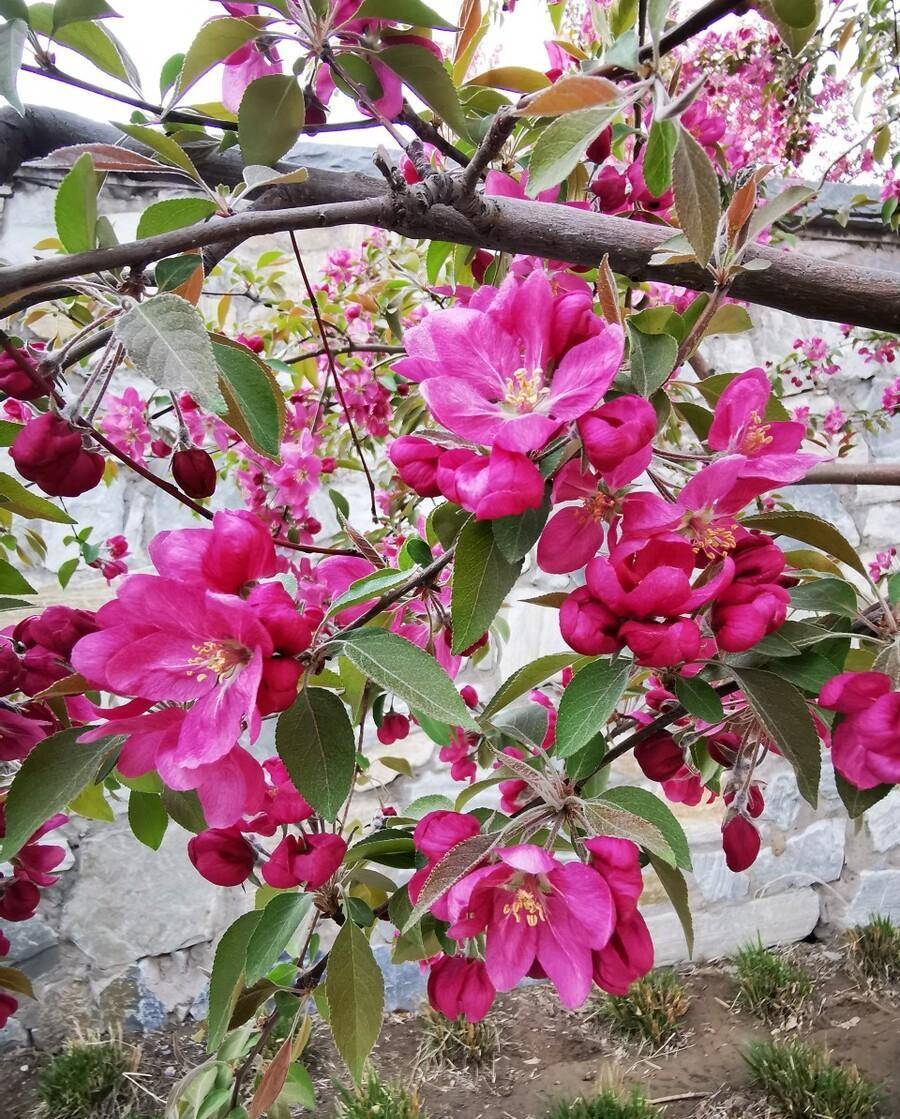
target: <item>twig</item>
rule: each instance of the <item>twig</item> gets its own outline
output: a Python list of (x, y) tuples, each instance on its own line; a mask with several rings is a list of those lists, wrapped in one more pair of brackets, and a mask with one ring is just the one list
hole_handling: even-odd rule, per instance
[[(397, 344), (358, 344), (353, 343), (331, 348), (331, 354), (336, 355), (350, 355), (356, 353), (369, 353), (402, 354), (406, 352), (405, 346)], [(285, 364), (295, 364), (310, 358), (316, 358), (324, 355), (328, 352), (324, 346), (316, 349), (305, 351), (294, 355), (280, 358)]]
[(464, 167), (468, 165), (470, 159), (460, 149), (444, 138), (434, 125), (422, 118), (412, 107), (408, 102), (404, 101), (401, 112), (396, 119), (398, 123), (404, 124), (412, 130), (421, 141), (431, 144), (447, 157), (452, 159), (459, 165)]
[(493, 159), (497, 156), (519, 121), (509, 110), (501, 110), (494, 117), (492, 122), (472, 158), (460, 176), (460, 184), (463, 197), (474, 195), (478, 182)]

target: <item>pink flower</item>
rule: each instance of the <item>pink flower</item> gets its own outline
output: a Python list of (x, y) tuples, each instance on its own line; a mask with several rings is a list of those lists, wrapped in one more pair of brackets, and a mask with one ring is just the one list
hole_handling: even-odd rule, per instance
[(836, 721), (831, 733), (831, 750), (834, 767), (844, 778), (857, 788), (868, 789), (883, 783), (900, 784), (900, 692), (894, 689), (891, 678), (882, 672), (841, 673), (827, 682), (819, 696), (819, 706), (838, 712), (843, 717)]
[(802, 423), (791, 421), (763, 421), (763, 416), (772, 391), (772, 387), (763, 369), (757, 367), (748, 370), (733, 379), (721, 394), (715, 408), (713, 420), (706, 441), (711, 450), (754, 458), (775, 455), (791, 455), (798, 451), (806, 430)]
[(613, 514), (615, 503), (598, 485), (598, 477), (590, 470), (582, 470), (578, 462), (572, 459), (559, 472), (553, 482), (552, 496), (554, 503), (578, 501), (580, 505), (569, 505), (556, 511), (547, 522), (538, 541), (537, 562), (542, 571), (561, 575), (580, 569), (597, 553), (604, 539), (604, 524)]
[(656, 413), (648, 400), (635, 395), (624, 395), (604, 404), (599, 408), (582, 416), (578, 423), (578, 430), (588, 459), (593, 467), (599, 472), (610, 489), (617, 489), (638, 477), (649, 465), (652, 453), (652, 443), (657, 427)]
[[(426, 865), (415, 872), (408, 882), (408, 895), (413, 904), (417, 902), (422, 889), (432, 870), (450, 850), (463, 841), (477, 835), (480, 829), (479, 821), (473, 816), (467, 814), (438, 810), (427, 814), (419, 821), (413, 834), (414, 845), (427, 859)], [(431, 912), (441, 920), (447, 920), (447, 894), (443, 894), (431, 908)]]
[(598, 986), (612, 995), (625, 995), (632, 983), (652, 968), (654, 956), (652, 940), (644, 919), (637, 909), (637, 901), (643, 889), (638, 847), (629, 841), (610, 837), (599, 837), (584, 841), (590, 856), (590, 865), (603, 876), (610, 890), (615, 908), (615, 928), (608, 945), (593, 953), (593, 977)]
[(593, 967), (592, 952), (606, 947), (615, 925), (615, 910), (611, 892), (603, 876), (580, 862), (561, 863), (541, 847), (525, 844), (498, 850), (499, 863), (471, 872), (449, 890), (446, 903), (451, 924), (447, 934), (458, 941), (485, 934), (485, 965), (487, 976), (497, 991), (511, 990), (536, 964), (553, 982), (565, 1007), (580, 1007), (590, 992)]
[(637, 663), (649, 667), (667, 667), (693, 661), (699, 654), (701, 646), (701, 634), (697, 623), (689, 618), (668, 622), (650, 622), (628, 621), (621, 626), (619, 634), (633, 652)]
[(135, 388), (128, 386), (121, 396), (107, 395), (104, 400), (104, 411), (99, 423), (101, 429), (115, 446), (131, 457), (143, 462), (152, 439), (147, 423), (146, 414), (147, 403), (140, 396)]
[(240, 885), (248, 878), (254, 866), (255, 856), (252, 847), (236, 828), (223, 829), (210, 829), (193, 836), (188, 843), (188, 855), (193, 865), (203, 877), (214, 884), (225, 887)]
[(477, 771), (476, 755), (477, 736), (456, 727), (451, 730), (450, 742), (439, 749), (439, 760), (451, 765), (451, 779), (455, 781), (474, 781)]
[(823, 423), (823, 431), (829, 435), (838, 435), (847, 424), (847, 418), (840, 406), (841, 405), (834, 405), (825, 416)]
[(276, 47), (262, 47), (256, 40), (251, 40), (228, 56), (224, 61), (224, 71), (222, 81), (222, 102), (230, 112), (237, 113), (247, 86), (260, 77), (270, 74), (281, 74), (282, 66)]
[(464, 439), (486, 446), (499, 446), (509, 451), (526, 452), (541, 449), (562, 424), (578, 418), (598, 403), (612, 381), (622, 359), (623, 337), (619, 326), (605, 326), (594, 316), (593, 336), (559, 353), (553, 334), (562, 297), (554, 296), (546, 273), (534, 270), (522, 283), (510, 275), (500, 289), (482, 287), (467, 307), (437, 311), (404, 334), (409, 357), (394, 366), (405, 376), (422, 382), (421, 391), (433, 415), (448, 429)]
[(485, 1017), (494, 1002), (496, 992), (487, 974), (485, 964), (480, 960), (466, 957), (441, 955), (430, 965), (427, 989), (429, 1003), (448, 1019), (454, 1020), (462, 1016), (471, 1023), (477, 1023)]
[(278, 568), (273, 542), (265, 525), (252, 514), (242, 510), (216, 512), (211, 528), (193, 528), (157, 533), (149, 547), (150, 555), (159, 574), (168, 578), (207, 588), (211, 591), (229, 594), (236, 593), (247, 584), (274, 575)]
[(338, 835), (325, 833), (308, 835), (288, 835), (280, 842), (262, 868), (262, 876), (269, 885), (279, 889), (289, 889), (301, 885), (313, 890), (317, 889), (330, 879), (340, 866), (346, 851), (346, 842)]
[(4, 705), (0, 705), (0, 762), (22, 761), (34, 747), (51, 733), (52, 724), (48, 719), (32, 718)]
[(444, 496), (475, 515), (476, 520), (491, 520), (519, 514), (530, 508), (538, 508), (544, 500), (545, 484), (538, 468), (526, 455), (497, 446), (487, 455), (480, 455), (465, 449), (447, 451), (438, 462), (437, 481)]
[(403, 482), (422, 497), (435, 497), (440, 495), (441, 491), (437, 481), (437, 469), (438, 463), (446, 450), (419, 436), (401, 436), (392, 443), (389, 450), (389, 456)]

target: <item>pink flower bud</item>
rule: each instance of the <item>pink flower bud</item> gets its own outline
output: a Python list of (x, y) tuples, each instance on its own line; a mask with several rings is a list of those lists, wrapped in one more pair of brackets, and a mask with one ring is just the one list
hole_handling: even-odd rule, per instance
[(321, 472), (325, 474), (334, 472), (336, 465), (336, 459), (332, 456), (325, 456), (320, 460)]
[(4, 957), (10, 954), (10, 941), (1, 930), (0, 933), (0, 957)]
[(167, 458), (172, 452), (172, 447), (163, 439), (157, 438), (152, 440), (150, 447), (151, 452), (153, 456), (161, 458)]
[(399, 740), (405, 739), (408, 735), (410, 730), (410, 723), (407, 717), (399, 713), (391, 712), (384, 717), (376, 732), (378, 740), (384, 745), (390, 745)]
[(18, 1001), (12, 996), (4, 992), (0, 992), (0, 1029), (4, 1028), (7, 1024), (10, 1018), (18, 1008)]
[(734, 815), (722, 828), (722, 841), (728, 868), (734, 872), (742, 872), (751, 866), (759, 853), (761, 844), (760, 836), (754, 825), (742, 815)]
[(460, 691), (460, 695), (466, 705), (470, 709), (474, 709), (478, 703), (478, 696), (476, 690), (470, 685), (465, 685)]
[(24, 675), (24, 671), (19, 657), (8, 639), (0, 639), (0, 695), (6, 696), (20, 689)]
[(439, 461), (445, 453), (444, 449), (423, 438), (415, 436), (402, 436), (392, 443), (389, 452), (389, 456), (403, 482), (422, 497), (437, 497), (441, 492), (437, 482), (437, 469)]
[(15, 878), (4, 886), (0, 881), (0, 918), (10, 922), (19, 922), (29, 920), (37, 908), (40, 898), (39, 888), (26, 878)]
[(654, 781), (668, 781), (675, 777), (684, 765), (684, 755), (682, 749), (671, 735), (663, 731), (659, 731), (636, 746), (634, 750), (634, 757), (646, 777)]
[(594, 599), (586, 587), (580, 587), (567, 596), (560, 610), (559, 621), (561, 634), (568, 645), (577, 652), (587, 655), (596, 655), (616, 652), (622, 647), (622, 641), (617, 637), (620, 619), (598, 600)]
[(700, 630), (696, 623), (688, 618), (671, 622), (659, 623), (628, 621), (621, 626), (620, 634), (634, 653), (637, 661), (642, 665), (652, 667), (666, 667), (693, 661), (699, 655), (701, 642)]
[(477, 1023), (485, 1017), (494, 1002), (496, 991), (488, 976), (484, 962), (474, 958), (442, 955), (431, 965), (427, 988), (428, 999), (433, 1008), (450, 1020), (454, 1020), (462, 1016), (471, 1023)]
[[(615, 471), (617, 486), (631, 481), (643, 471), (649, 462), (651, 444), (656, 432), (657, 424), (656, 413), (649, 401), (635, 395), (626, 395), (606, 403), (579, 419), (578, 428), (588, 460), (601, 473)], [(619, 477), (624, 459), (631, 459), (629, 477)], [(640, 460), (636, 458), (642, 452)]]
[(586, 156), (588, 160), (597, 164), (605, 162), (611, 154), (612, 132), (611, 126), (607, 126), (600, 134), (597, 138), (593, 140), (586, 150)]
[(75, 497), (95, 487), (102, 479), (105, 463), (102, 456), (84, 449), (81, 435), (67, 422), (50, 411), (27, 422), (10, 448), (10, 454), (20, 474), (28, 480), (34, 482), (49, 496)]
[(297, 687), (303, 671), (302, 666), (294, 659), (282, 657), (269, 657), (263, 661), (262, 677), (257, 696), (257, 707), (262, 715), (285, 710), (291, 706), (297, 696)]
[(235, 340), (248, 349), (257, 354), (261, 353), (264, 349), (264, 341), (260, 335), (247, 335), (243, 333), (239, 333)]
[(299, 885), (305, 885), (310, 889), (317, 889), (330, 879), (342, 862), (346, 849), (346, 843), (340, 836), (332, 834), (316, 834), (307, 836), (289, 835), (279, 843), (262, 869), (262, 875), (267, 883), (277, 889), (289, 889)]
[(253, 588), (247, 598), (247, 602), (256, 609), (260, 619), (272, 639), (274, 652), (294, 657), (309, 648), (314, 627), (306, 616), (300, 614), (294, 601), (282, 585), (278, 583), (262, 583)]
[(38, 366), (24, 348), (17, 348), (15, 358), (4, 350), (0, 350), (0, 389), (14, 399), (28, 401), (37, 399), (45, 395), (35, 382), (21, 367), (22, 362), (35, 372)]
[(18, 623), (13, 632), (14, 638), (28, 648), (39, 646), (56, 654), (63, 659), (69, 658), (75, 645), (82, 637), (97, 631), (98, 627), (92, 612), (60, 605), (48, 607), (39, 615), (29, 617)]
[(253, 868), (255, 860), (253, 849), (240, 832), (233, 828), (225, 829), (208, 829), (192, 837), (188, 843), (188, 855), (193, 865), (204, 878), (214, 884), (227, 887), (240, 885), (248, 878)]
[(176, 451), (172, 457), (172, 472), (176, 482), (183, 492), (196, 499), (210, 497), (216, 491), (217, 477), (215, 465), (210, 455), (201, 448), (192, 448)]

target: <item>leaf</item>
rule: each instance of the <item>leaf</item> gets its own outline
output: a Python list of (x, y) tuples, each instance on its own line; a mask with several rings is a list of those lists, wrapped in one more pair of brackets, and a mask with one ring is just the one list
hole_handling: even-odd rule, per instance
[(72, 23), (53, 31), (53, 6), (48, 3), (36, 3), (29, 6), (29, 23), (34, 31), (51, 36), (59, 43), (75, 51), (105, 73), (129, 85), (140, 92), (140, 77), (133, 61), (115, 35), (101, 24), (85, 20)]
[(290, 1106), (306, 1108), (311, 1111), (315, 1110), (315, 1091), (311, 1077), (305, 1066), (299, 1063), (294, 1063), (289, 1070), (285, 1085), (279, 1099)]
[(291, 1064), (293, 1051), (293, 1035), (291, 1031), (281, 1044), (275, 1055), (266, 1067), (259, 1081), (249, 1106), (248, 1113), (249, 1119), (259, 1119), (268, 1112), (275, 1119), (274, 1106), (284, 1087)]
[(355, 769), (356, 750), (353, 731), (343, 703), (334, 693), (322, 688), (307, 687), (302, 690), (292, 706), (279, 716), (276, 727), (276, 748), (298, 790), (311, 806), (329, 820), (334, 820), (349, 794)]
[(672, 867), (649, 852), (650, 862), (666, 892), (681, 923), (684, 934), (689, 957), (693, 955), (694, 945), (694, 934), (692, 917), (689, 905), (687, 885), (683, 873), (678, 869)]
[(618, 110), (617, 104), (603, 108), (587, 109), (568, 114), (553, 121), (542, 131), (533, 149), (529, 163), (529, 176), (526, 193), (531, 197), (562, 182), (581, 161), (589, 144), (600, 134)]
[(120, 123), (115, 126), (123, 132), (155, 152), (168, 164), (182, 171), (195, 181), (202, 184), (202, 178), (189, 156), (173, 138), (164, 133), (142, 125)]
[(576, 753), (603, 727), (614, 710), (627, 684), (631, 666), (627, 660), (598, 659), (579, 669), (563, 693), (558, 710), (555, 755), (564, 758)]
[(118, 13), (103, 0), (56, 0), (53, 9), (53, 26), (55, 31), (70, 23), (113, 17), (118, 17)]
[(654, 120), (651, 125), (644, 155), (643, 166), (644, 179), (647, 187), (654, 196), (658, 197), (664, 194), (670, 187), (672, 180), (673, 157), (678, 140), (678, 127), (670, 120)]
[(257, 451), (272, 460), (278, 461), (283, 432), (285, 411), (284, 396), (269, 366), (256, 355), (239, 343), (213, 333), (210, 337), (213, 355), (219, 372), (219, 387), (228, 407), (222, 418)]
[(14, 19), (0, 27), (0, 94), (20, 115), (24, 117), (24, 107), (17, 91), (17, 76), (21, 63), (27, 36), (27, 23), (22, 19)]
[(295, 144), (305, 120), (305, 104), (303, 94), (294, 75), (268, 74), (255, 79), (247, 86), (241, 99), (238, 116), (238, 136), (245, 164), (269, 166), (275, 163)]
[(556, 675), (564, 669), (584, 660), (581, 655), (573, 652), (561, 652), (540, 657), (519, 669), (506, 679), (485, 707), (483, 714), (488, 720), (498, 711), (540, 684)]
[(390, 632), (374, 628), (362, 628), (347, 635), (341, 642), (343, 654), (362, 672), (386, 690), (398, 696), (410, 706), (439, 721), (470, 730), (479, 729), (451, 680), (434, 658), (404, 638)]
[(518, 115), (527, 116), (556, 116), (594, 107), (616, 101), (620, 93), (618, 87), (612, 82), (602, 77), (576, 73), (559, 77), (549, 88), (541, 90), (532, 96), (525, 106), (517, 111)]
[(821, 767), (821, 749), (818, 736), (805, 700), (795, 687), (772, 672), (754, 668), (733, 668), (733, 673), (751, 708), (779, 750), (795, 770), (800, 793), (812, 807), (816, 807)]
[(782, 535), (816, 547), (851, 567), (862, 575), (867, 575), (865, 566), (856, 551), (836, 528), (815, 514), (799, 511), (774, 511), (744, 518), (742, 523), (747, 527), (758, 528), (776, 535)]
[(435, 902), (479, 864), (501, 840), (501, 833), (474, 835), (456, 844), (434, 865), (423, 883), (417, 902), (412, 908), (405, 924), (400, 931), (402, 936), (419, 921)]
[(329, 1025), (337, 1048), (356, 1083), (360, 1082), (365, 1061), (374, 1046), (381, 1028), (384, 1003), (384, 980), (367, 939), (354, 922), (347, 920), (341, 927), (330, 953), (325, 985), (325, 991), (330, 1013)]
[(244, 971), (247, 949), (251, 937), (262, 917), (262, 911), (252, 911), (241, 915), (223, 934), (216, 948), (209, 985), (207, 1024), (207, 1051), (211, 1053), (216, 1051), (224, 1038), (236, 1003), (244, 984)]
[(699, 677), (676, 676), (674, 690), (679, 701), (686, 711), (707, 723), (714, 724), (722, 720), (724, 711), (721, 699), (712, 686)]
[(468, 127), (452, 80), (440, 61), (426, 48), (413, 44), (399, 44), (384, 48), (375, 56), (404, 81), (428, 106), (462, 138), (468, 138)]
[(186, 391), (205, 409), (216, 412), (225, 412), (226, 405), (218, 386), (219, 369), (211, 343), (200, 315), (187, 301), (173, 293), (155, 295), (144, 303), (136, 303), (116, 320), (114, 334), (138, 372), (159, 387), (175, 392)]
[(494, 535), (490, 522), (470, 520), (460, 533), (454, 560), (451, 601), (452, 653), (458, 653), (470, 646), (486, 632), (507, 595), (515, 584), (522, 567), (522, 559), (512, 563), (505, 557)]
[(718, 306), (704, 332), (704, 336), (739, 333), (752, 329), (753, 323), (749, 313), (746, 308), (736, 304), (726, 304)]
[(78, 743), (76, 739), (88, 729), (82, 726), (61, 731), (41, 741), (28, 754), (14, 778), (6, 800), (6, 834), (0, 849), (0, 861), (10, 861), (18, 852), (38, 827), (56, 813), (61, 812), (87, 785), (92, 784), (100, 769), (117, 747), (118, 739), (104, 739), (94, 743)]
[(801, 186), (789, 186), (756, 210), (750, 220), (748, 230), (748, 240), (752, 242), (764, 231), (796, 208), (815, 196), (815, 191), (809, 187)]
[(505, 558), (511, 563), (521, 560), (528, 554), (539, 538), (550, 512), (551, 504), (549, 494), (539, 508), (527, 510), (518, 515), (499, 518), (490, 522), (495, 540)]
[(781, 678), (817, 696), (827, 681), (841, 671), (843, 666), (837, 666), (825, 656), (814, 650), (808, 650), (800, 656), (780, 659), (775, 669)]
[(646, 789), (633, 786), (619, 786), (605, 791), (591, 803), (606, 808), (612, 807), (650, 826), (662, 837), (663, 843), (655, 842), (648, 846), (648, 850), (653, 851), (668, 862), (685, 869), (691, 869), (690, 849), (683, 828), (665, 802)]
[(216, 205), (210, 199), (198, 197), (169, 198), (153, 204), (143, 212), (139, 221), (136, 234), (137, 239), (155, 236), (198, 223), (209, 217), (216, 212)]
[(718, 177), (704, 149), (686, 128), (680, 127), (673, 160), (673, 173), (672, 177), (675, 207), (681, 227), (702, 266), (707, 264), (713, 252), (721, 209)]
[(835, 779), (837, 790), (850, 818), (857, 819), (891, 792), (895, 786), (891, 784), (882, 784), (869, 789), (858, 789), (839, 773), (835, 769)]
[(851, 617), (855, 616), (857, 609), (856, 592), (850, 584), (842, 579), (827, 577), (814, 579), (798, 585), (791, 589), (791, 604), (796, 608), (823, 613), (836, 613)]
[(630, 380), (635, 392), (647, 399), (663, 386), (673, 370), (679, 346), (673, 336), (665, 333), (650, 334), (641, 330), (629, 321), (628, 328), (630, 343)]
[(196, 792), (192, 790), (181, 792), (164, 788), (161, 794), (161, 799), (169, 817), (185, 830), (195, 834), (205, 830), (208, 826), (204, 816), (202, 807)]
[(181, 294), (180, 290), (190, 279), (199, 268), (202, 278), (202, 265), (200, 256), (194, 252), (161, 260), (156, 264), (154, 277), (159, 291), (171, 291)]
[(250, 165), (244, 167), (242, 173), (244, 181), (247, 185), (247, 193), (265, 186), (284, 184), (297, 184), (305, 182), (310, 175), (305, 168), (298, 168), (290, 172), (282, 173), (271, 167), (263, 165)]
[(129, 825), (136, 838), (143, 844), (153, 850), (158, 850), (161, 844), (168, 826), (169, 816), (158, 794), (135, 791), (130, 792), (128, 806), (128, 815)]
[(0, 0), (0, 17), (6, 20), (10, 21), (18, 19), (27, 22), (29, 17), (28, 6), (24, 0)]
[(115, 818), (113, 812), (104, 795), (104, 786), (97, 784), (89, 784), (68, 804), (67, 811), (87, 818), (112, 823)]
[(418, 27), (427, 27), (448, 31), (457, 31), (456, 25), (447, 21), (420, 0), (364, 0), (354, 14), (354, 20), (365, 19), (388, 19)]
[(283, 951), (297, 931), (312, 906), (312, 898), (310, 894), (290, 893), (277, 894), (266, 906), (256, 926), (251, 935), (247, 946), (244, 983), (250, 987), (261, 979), (274, 967)]
[(175, 86), (175, 99), (177, 100), (208, 71), (251, 40), (259, 36), (262, 30), (247, 20), (227, 17), (221, 17), (210, 20), (202, 26), (187, 50), (182, 68)]
[(17, 569), (4, 559), (0, 558), (0, 594), (6, 595), (27, 594), (35, 594), (36, 592)]
[(12, 967), (0, 965), (0, 990), (4, 990), (13, 994), (24, 996), (34, 999), (35, 995), (30, 979), (20, 970)]
[(533, 93), (548, 88), (551, 84), (545, 73), (530, 68), (514, 66), (505, 66), (491, 69), (468, 80), (467, 85), (500, 89), (523, 94)]
[(63, 524), (75, 524), (74, 520), (59, 507), (27, 489), (16, 479), (6, 474), (0, 474), (0, 507), (27, 519), (38, 519)]
[(375, 571), (353, 582), (343, 594), (333, 601), (326, 616), (330, 617), (340, 613), (344, 610), (380, 597), (390, 591), (410, 581), (411, 571), (388, 568)]
[(772, 6), (777, 16), (788, 26), (792, 28), (805, 28), (816, 19), (817, 11), (815, 0), (772, 0)]

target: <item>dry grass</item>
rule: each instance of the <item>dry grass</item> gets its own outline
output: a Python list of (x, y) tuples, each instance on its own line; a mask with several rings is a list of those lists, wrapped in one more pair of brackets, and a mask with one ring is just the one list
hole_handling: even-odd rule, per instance
[(652, 1052), (657, 1052), (678, 1038), (682, 1031), (681, 1020), (687, 1012), (690, 1002), (687, 990), (675, 972), (664, 969), (652, 972), (635, 982), (626, 996), (604, 996), (595, 1001), (596, 1014), (610, 1024), (616, 1032), (633, 1040), (637, 1040)]

